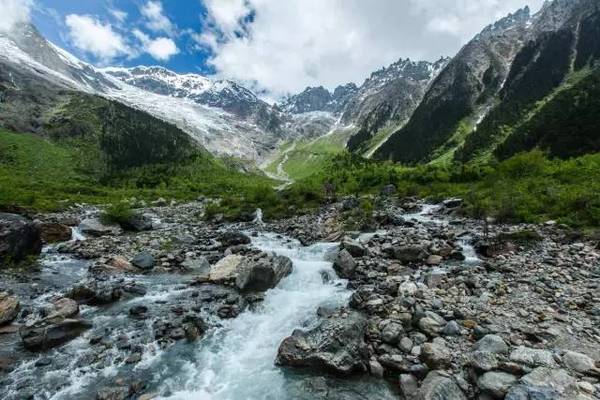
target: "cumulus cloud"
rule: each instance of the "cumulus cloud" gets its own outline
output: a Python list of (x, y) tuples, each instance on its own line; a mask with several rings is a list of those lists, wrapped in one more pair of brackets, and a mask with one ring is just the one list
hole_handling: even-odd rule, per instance
[(93, 56), (102, 62), (105, 63), (115, 58), (129, 53), (130, 50), (124, 37), (114, 30), (111, 24), (102, 22), (89, 15), (83, 15), (71, 14), (66, 16), (65, 22), (69, 30), (69, 37), (74, 46), (83, 51)]
[(199, 44), (211, 50), (213, 55), (209, 61), (220, 76), (236, 79), (276, 97), (300, 91), (306, 87), (322, 84), (329, 88), (348, 82), (361, 83), (371, 72), (402, 58), (434, 60), (443, 55), (454, 55), (464, 43), (489, 23), (528, 4), (537, 9), (543, 0), (340, 0), (203, 0), (208, 12), (208, 19), (201, 34), (195, 36)]
[(26, 22), (28, 22), (30, 17), (30, 11), (33, 3), (32, 0), (0, 0), (0, 32), (8, 32), (13, 28), (15, 24)]
[(161, 37), (154, 39), (152, 39), (147, 35), (139, 30), (134, 30), (133, 33), (138, 40), (142, 43), (143, 50), (157, 60), (162, 61), (167, 61), (173, 56), (179, 53), (179, 50), (172, 39), (165, 37)]
[(151, 30), (157, 32), (164, 32), (170, 35), (172, 35), (174, 31), (174, 28), (173, 24), (168, 17), (165, 16), (162, 4), (159, 0), (155, 0), (148, 1), (140, 7), (140, 12), (146, 19), (146, 26)]

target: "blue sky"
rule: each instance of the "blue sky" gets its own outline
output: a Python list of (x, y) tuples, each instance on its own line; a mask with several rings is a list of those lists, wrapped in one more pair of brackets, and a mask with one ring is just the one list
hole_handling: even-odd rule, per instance
[[(37, 0), (31, 12), (32, 21), (45, 37), (79, 57), (92, 63), (128, 66), (143, 65), (162, 65), (179, 72), (191, 72), (207, 74), (215, 73), (214, 69), (205, 62), (211, 53), (209, 49), (198, 45), (192, 34), (200, 32), (206, 18), (207, 11), (202, 2), (197, 0), (169, 0), (160, 2), (163, 16), (173, 25), (173, 29), (167, 32), (148, 27), (148, 18), (140, 12), (147, 4), (148, 0)], [(165, 59), (158, 59), (143, 51), (120, 54), (107, 59), (91, 51), (87, 51), (76, 45), (73, 37), (74, 33), (66, 23), (66, 18), (71, 15), (89, 16), (104, 26), (109, 25), (116, 34), (120, 35), (134, 47), (138, 41), (132, 33), (136, 28), (151, 39), (162, 38), (170, 38), (177, 46), (177, 53)]]
[(288, 94), (298, 93), (308, 86), (322, 85), (330, 89), (349, 82), (360, 84), (373, 72), (402, 58), (433, 61), (443, 56), (453, 56), (469, 40), (487, 25), (527, 5), (536, 13), (545, 0), (0, 0), (0, 4), (13, 11), (0, 14), (0, 27), (13, 17), (29, 16), (42, 33), (53, 42), (88, 62), (102, 66), (162, 65), (178, 72), (193, 72), (237, 81), (268, 99), (278, 99)]

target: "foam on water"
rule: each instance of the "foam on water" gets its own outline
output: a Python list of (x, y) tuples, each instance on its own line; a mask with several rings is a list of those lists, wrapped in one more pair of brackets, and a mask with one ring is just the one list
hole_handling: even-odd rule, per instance
[(255, 310), (244, 312), (235, 319), (225, 322), (223, 327), (212, 332), (209, 337), (197, 344), (193, 360), (182, 368), (183, 379), (170, 379), (165, 386), (171, 394), (164, 398), (187, 400), (210, 399), (284, 399), (291, 398), (286, 386), (286, 376), (274, 364), (279, 344), (297, 328), (312, 326), (317, 320), (315, 310), (322, 305), (343, 306), (350, 294), (343, 281), (323, 282), (322, 273), (326, 272), (331, 276), (335, 276), (331, 263), (324, 261), (325, 254), (338, 244), (322, 243), (302, 248), (298, 242), (285, 239), (272, 234), (266, 234), (254, 239), (254, 245), (264, 251), (272, 251), (291, 258), (294, 265), (293, 273), (281, 282), (278, 287), (267, 292), (264, 302)]

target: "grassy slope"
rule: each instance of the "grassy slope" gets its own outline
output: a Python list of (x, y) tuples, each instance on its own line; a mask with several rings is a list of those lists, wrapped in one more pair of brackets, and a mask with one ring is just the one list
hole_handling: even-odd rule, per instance
[(99, 179), (84, 168), (81, 158), (86, 156), (75, 146), (56, 143), (32, 134), (19, 134), (0, 130), (0, 206), (20, 205), (39, 210), (52, 210), (74, 202), (101, 203), (111, 202), (130, 197), (152, 200), (160, 197), (182, 199), (192, 199), (201, 194), (227, 196), (249, 196), (255, 191), (267, 190), (273, 185), (273, 181), (263, 176), (241, 173), (229, 168), (222, 162), (206, 155), (200, 155), (181, 164), (156, 164), (130, 169)]

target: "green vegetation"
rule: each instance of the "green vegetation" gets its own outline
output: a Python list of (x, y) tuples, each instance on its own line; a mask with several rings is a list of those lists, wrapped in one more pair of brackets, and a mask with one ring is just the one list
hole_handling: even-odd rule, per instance
[(600, 177), (600, 153), (567, 160), (548, 159), (540, 150), (528, 153), (522, 153), (500, 163), (484, 165), (425, 165), (409, 168), (390, 163), (375, 162), (350, 155), (340, 155), (329, 163), (324, 170), (292, 186), (301, 186), (305, 194), (312, 191), (317, 198), (325, 182), (334, 185), (337, 195), (376, 194), (387, 184), (395, 184), (399, 197), (410, 196), (426, 197), (436, 200), (456, 196), (463, 197), (466, 203), (465, 210), (469, 215), (476, 217), (491, 216), (505, 222), (542, 222), (551, 219), (574, 226), (600, 226)]
[(275, 192), (272, 188), (274, 181), (262, 175), (242, 173), (207, 154), (201, 153), (180, 162), (148, 165), (104, 174), (100, 177), (80, 166), (85, 165), (84, 154), (70, 142), (67, 146), (63, 141), (56, 143), (32, 134), (18, 134), (0, 130), (0, 208), (9, 208), (14, 205), (42, 211), (56, 210), (74, 203), (120, 204), (121, 200), (134, 197), (140, 200), (155, 200), (160, 197), (181, 200), (195, 199), (200, 195), (238, 199), (253, 198), (268, 211)]
[(102, 223), (107, 224), (117, 224), (121, 225), (126, 224), (134, 217), (135, 213), (131, 207), (129, 203), (123, 201), (119, 202), (116, 202), (105, 208), (103, 212), (100, 217)]
[(274, 174), (278, 174), (277, 167), (281, 164), (284, 172), (292, 179), (296, 180), (306, 178), (315, 173), (323, 169), (326, 163), (334, 156), (344, 152), (344, 148), (348, 133), (347, 131), (337, 131), (327, 135), (311, 140), (298, 141), (284, 145), (279, 155), (274, 161), (270, 163), (266, 170)]

